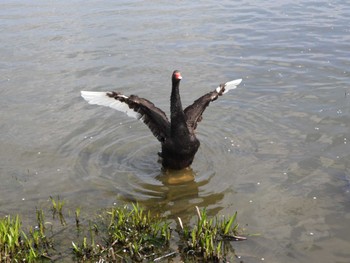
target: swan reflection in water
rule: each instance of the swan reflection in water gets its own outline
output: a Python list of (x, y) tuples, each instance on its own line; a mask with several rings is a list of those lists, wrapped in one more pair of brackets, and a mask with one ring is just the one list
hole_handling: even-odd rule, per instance
[[(129, 193), (120, 193), (118, 198), (128, 202), (137, 202), (147, 210), (163, 215), (170, 219), (176, 219), (180, 216), (184, 223), (188, 222), (196, 214), (195, 210), (195, 206), (208, 208), (208, 206), (213, 205), (213, 208), (207, 209), (209, 215), (210, 214), (215, 215), (223, 208), (218, 205), (225, 195), (221, 193), (204, 192), (201, 188), (208, 184), (210, 180), (210, 178), (198, 182), (194, 179), (198, 177), (191, 167), (180, 170), (163, 170), (159, 175), (154, 178), (160, 183), (158, 184), (142, 183), (137, 191), (134, 195)], [(141, 192), (143, 198), (137, 198)]]

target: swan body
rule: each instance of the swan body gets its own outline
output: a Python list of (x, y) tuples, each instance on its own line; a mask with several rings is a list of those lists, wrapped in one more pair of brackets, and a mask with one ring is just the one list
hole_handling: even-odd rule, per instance
[(195, 134), (198, 122), (202, 121), (202, 114), (210, 102), (214, 101), (220, 96), (235, 88), (241, 83), (242, 79), (233, 80), (220, 85), (214, 90), (197, 99), (193, 103), (183, 110), (179, 90), (179, 85), (182, 78), (181, 73), (175, 69), (172, 75), (172, 88), (170, 100), (170, 122), (164, 112), (147, 99), (141, 98), (136, 95), (126, 96), (118, 92), (105, 92), (81, 91), (81, 95), (89, 104), (93, 104), (107, 106), (125, 113), (129, 116), (143, 121), (149, 128), (155, 137), (161, 142), (162, 152), (159, 154), (162, 159), (163, 168), (179, 170), (190, 166), (199, 147), (200, 143)]

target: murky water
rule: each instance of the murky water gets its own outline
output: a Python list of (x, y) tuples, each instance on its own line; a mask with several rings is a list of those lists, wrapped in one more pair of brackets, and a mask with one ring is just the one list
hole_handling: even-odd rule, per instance
[[(345, 1), (219, 1), (193, 2), (123, 1), (32, 1), (2, 1), (0, 11), (0, 179), (0, 215), (11, 213), (30, 214), (39, 201), (58, 194), (73, 205), (96, 208), (137, 200), (146, 206), (171, 217), (191, 218), (195, 205), (207, 207), (211, 214), (231, 214), (238, 210), (240, 223), (252, 233), (262, 234), (245, 242), (233, 244), (237, 254), (246, 262), (348, 262), (350, 255), (350, 171), (350, 27), (350, 4)], [(242, 86), (209, 106), (197, 130), (201, 145), (190, 172), (176, 175), (163, 174), (157, 159), (159, 144), (144, 125), (108, 108), (88, 105), (80, 96), (80, 90), (117, 90), (146, 97), (169, 113), (170, 75), (175, 68), (182, 71), (181, 93), (184, 106), (221, 83), (236, 78), (243, 78)]]

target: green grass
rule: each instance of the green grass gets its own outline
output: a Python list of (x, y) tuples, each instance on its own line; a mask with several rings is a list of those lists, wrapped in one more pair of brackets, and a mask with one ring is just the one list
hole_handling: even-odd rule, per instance
[[(50, 197), (52, 217), (58, 222), (47, 222), (43, 210), (36, 209), (36, 223), (34, 227), (23, 228), (19, 215), (0, 218), (0, 262), (32, 262), (45, 261), (49, 262), (61, 258), (70, 258), (77, 262), (153, 262), (166, 260), (174, 256), (185, 262), (226, 262), (225, 256), (229, 253), (232, 257), (233, 251), (228, 249), (232, 240), (243, 240), (246, 238), (238, 236), (237, 212), (228, 218), (220, 217), (209, 217), (205, 209), (201, 210), (196, 206), (197, 218), (194, 224), (184, 226), (182, 220), (178, 217), (178, 227), (171, 228), (176, 222), (154, 215), (137, 204), (121, 207), (113, 207), (102, 212), (91, 219), (81, 218), (81, 212), (80, 208), (71, 213), (69, 212), (66, 220), (63, 213), (64, 201)], [(63, 240), (68, 241), (65, 245), (54, 243), (54, 237), (64, 234), (64, 231), (68, 231), (68, 238), (64, 236)], [(53, 226), (59, 227), (59, 231), (54, 231)]]
[[(98, 259), (103, 258), (107, 261), (122, 259), (127, 261), (140, 262), (143, 260), (152, 260), (168, 248), (168, 244), (171, 236), (170, 223), (160, 217), (151, 215), (150, 211), (146, 211), (137, 204), (132, 204), (132, 208), (124, 207), (114, 207), (108, 210), (100, 223), (93, 225), (90, 221), (89, 232), (89, 238), (84, 237), (81, 243), (72, 242), (74, 255), (75, 253), (77, 260)], [(105, 234), (102, 243), (95, 241), (96, 234), (101, 228)]]
[(43, 212), (41, 211), (36, 211), (38, 225), (29, 229), (29, 233), (26, 234), (22, 228), (22, 224), (19, 215), (17, 215), (12, 219), (10, 215), (0, 219), (0, 262), (36, 262), (40, 259), (49, 259), (48, 251), (51, 249), (51, 241), (46, 237)]
[(59, 196), (57, 196), (57, 200), (50, 196), (51, 204), (52, 202), (52, 207), (51, 209), (53, 214), (53, 218), (58, 215), (59, 218), (62, 225), (65, 225), (66, 223), (65, 219), (63, 215), (63, 207), (65, 203), (64, 201), (61, 201)]
[(223, 247), (228, 240), (245, 240), (245, 238), (238, 236), (238, 228), (239, 226), (236, 222), (237, 212), (232, 216), (227, 219), (224, 218), (220, 220), (218, 217), (213, 218), (209, 218), (205, 209), (201, 211), (196, 206), (197, 216), (197, 223), (193, 227), (189, 226), (183, 226), (181, 218), (178, 218), (182, 232), (181, 234), (183, 243), (182, 250), (183, 254), (188, 261), (189, 259), (196, 260), (201, 260), (214, 262), (218, 262), (226, 256)]

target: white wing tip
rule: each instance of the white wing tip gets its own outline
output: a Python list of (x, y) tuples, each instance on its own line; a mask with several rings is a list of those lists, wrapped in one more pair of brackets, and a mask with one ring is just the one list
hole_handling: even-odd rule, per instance
[(235, 79), (237, 80), (233, 80), (225, 83), (225, 86), (228, 86), (233, 85), (238, 86), (242, 81), (242, 79)]
[[(123, 102), (120, 101), (114, 98), (107, 95), (110, 92), (105, 92), (85, 91), (81, 91), (81, 95), (89, 104), (96, 105), (106, 106), (125, 113), (129, 116), (138, 119), (140, 119), (141, 115), (137, 112), (130, 108), (127, 103)], [(119, 97), (123, 97), (123, 98), (127, 99), (128, 97), (124, 95), (119, 95)]]
[[(237, 88), (237, 87), (242, 81), (242, 79), (237, 79), (235, 80), (234, 80), (227, 82), (223, 85), (225, 89), (223, 93), (221, 94), (224, 94), (230, 90)], [(216, 88), (216, 91), (219, 92), (222, 90), (222, 83), (220, 86)]]

